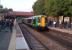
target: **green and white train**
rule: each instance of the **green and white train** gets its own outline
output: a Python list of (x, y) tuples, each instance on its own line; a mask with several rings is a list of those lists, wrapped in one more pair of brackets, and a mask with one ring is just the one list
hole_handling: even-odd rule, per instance
[(36, 15), (38, 16), (27, 17), (29, 18), (24, 18), (23, 17), (22, 22), (31, 26), (35, 28), (43, 30), (44, 29), (48, 29), (47, 22), (47, 17), (44, 15)]

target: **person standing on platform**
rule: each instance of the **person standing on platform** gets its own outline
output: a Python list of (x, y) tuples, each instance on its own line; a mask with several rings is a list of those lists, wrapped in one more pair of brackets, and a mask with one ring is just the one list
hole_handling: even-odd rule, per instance
[(1, 19), (0, 21), (0, 32), (1, 30)]

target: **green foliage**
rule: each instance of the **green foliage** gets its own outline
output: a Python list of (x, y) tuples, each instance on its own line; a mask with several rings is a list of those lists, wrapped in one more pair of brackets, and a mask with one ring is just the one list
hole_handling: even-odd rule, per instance
[(33, 6), (34, 13), (38, 15), (40, 15), (44, 13), (44, 6), (43, 8), (44, 4), (44, 0), (37, 0)]
[(4, 6), (0, 5), (0, 9), (4, 8), (2, 7)]
[(3, 6), (1, 6), (0, 9), (0, 13), (5, 13), (13, 11), (13, 9), (3, 8)]
[(48, 16), (72, 16), (72, 0), (37, 0), (33, 6), (33, 11), (34, 9), (35, 14), (43, 14), (43, 13), (47, 15)]
[(0, 5), (0, 14), (6, 15), (8, 13), (14, 10), (6, 8), (5, 7), (4, 9), (2, 5)]
[(50, 0), (45, 0), (45, 9), (46, 15), (51, 16), (55, 15), (54, 14), (55, 9), (53, 8), (54, 6), (53, 7), (54, 3), (54, 2)]
[(4, 6), (0, 5), (0, 13), (4, 12), (3, 11), (3, 7)]

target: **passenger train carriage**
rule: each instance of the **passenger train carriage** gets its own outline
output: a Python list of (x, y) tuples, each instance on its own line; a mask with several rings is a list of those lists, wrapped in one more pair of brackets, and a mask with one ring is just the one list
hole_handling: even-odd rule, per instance
[(47, 17), (44, 15), (37, 15), (39, 16), (34, 16), (26, 18), (24, 18), (23, 17), (22, 22), (32, 26), (37, 29), (44, 30), (44, 29), (48, 29), (47, 24)]

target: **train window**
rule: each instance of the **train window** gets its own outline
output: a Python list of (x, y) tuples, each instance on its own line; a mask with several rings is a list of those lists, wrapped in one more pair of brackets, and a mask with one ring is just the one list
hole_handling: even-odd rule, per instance
[(47, 18), (46, 16), (45, 21), (47, 24)]
[(31, 23), (31, 19), (28, 19), (28, 23)]
[(40, 17), (38, 17), (38, 22), (40, 22)]
[(35, 24), (36, 20), (34, 18), (33, 20), (33, 24)]

